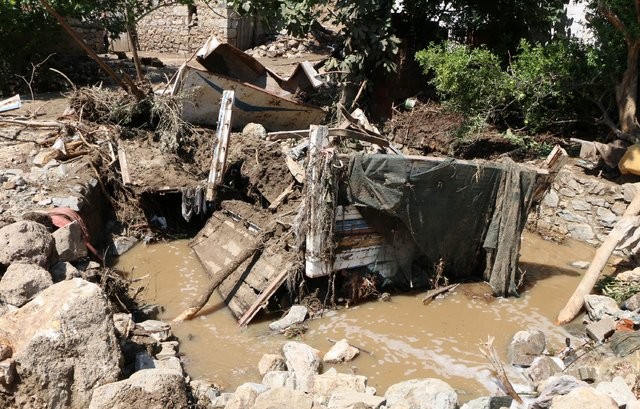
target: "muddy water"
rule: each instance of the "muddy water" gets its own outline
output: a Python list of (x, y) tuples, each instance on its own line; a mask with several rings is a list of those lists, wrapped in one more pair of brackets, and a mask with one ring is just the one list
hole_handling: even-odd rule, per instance
[[(526, 271), (527, 289), (520, 298), (492, 300), (485, 296), (482, 285), (462, 285), (449, 296), (424, 306), (421, 301), (423, 294), (395, 295), (390, 302), (372, 302), (330, 313), (323, 318), (309, 322), (309, 330), (301, 340), (325, 353), (331, 345), (329, 339), (347, 338), (351, 343), (371, 352), (361, 354), (356, 360), (336, 367), (338, 371), (358, 373), (369, 377), (369, 384), (383, 393), (389, 385), (409, 378), (436, 377), (444, 379), (461, 392), (460, 399), (464, 401), (496, 390), (486, 361), (479, 351), (478, 344), (489, 336), (495, 337), (495, 346), (505, 359), (506, 345), (516, 331), (530, 327), (540, 328), (548, 334), (550, 349), (561, 349), (567, 332), (553, 325), (554, 318), (579, 280), (582, 272), (569, 266), (575, 260), (590, 260), (593, 254), (592, 247), (578, 243), (571, 243), (561, 246), (547, 242), (532, 234), (524, 234), (520, 268)], [(268, 322), (255, 323), (242, 331), (217, 294), (206, 307), (205, 314), (192, 321), (173, 325), (174, 333), (180, 338), (188, 372), (194, 378), (205, 378), (231, 390), (243, 382), (260, 380), (256, 365), (263, 353), (276, 353), (287, 340), (283, 335), (269, 335)], [(206, 281), (206, 275), (184, 240), (167, 244), (136, 247), (119, 260), (118, 267), (131, 272), (134, 277), (144, 277), (146, 299), (163, 305), (166, 309), (160, 318), (171, 321), (192, 301)], [(524, 380), (515, 372), (510, 375), (517, 382)]]

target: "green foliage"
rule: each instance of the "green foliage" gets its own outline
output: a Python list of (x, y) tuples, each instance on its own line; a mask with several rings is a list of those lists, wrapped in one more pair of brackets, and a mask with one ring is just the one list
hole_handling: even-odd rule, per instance
[(544, 45), (534, 45), (522, 40), (518, 52), (506, 69), (502, 68), (496, 55), (484, 48), (474, 48), (454, 43), (434, 45), (417, 53), (415, 57), (427, 74), (433, 75), (431, 82), (444, 102), (454, 110), (469, 116), (482, 116), (485, 120), (511, 127), (525, 128), (535, 132), (551, 129), (560, 129), (581, 119), (594, 117), (594, 104), (583, 102), (587, 98), (595, 98), (595, 94), (602, 91), (603, 87), (597, 85), (601, 67), (595, 59), (591, 48), (564, 40), (557, 40)]
[(498, 110), (505, 106), (512, 87), (510, 81), (509, 75), (501, 69), (499, 58), (488, 50), (484, 48), (474, 48), (451, 42), (446, 42), (442, 44), (434, 44), (416, 54), (416, 59), (426, 73), (433, 72), (434, 76), (431, 81), (439, 94), (450, 108), (467, 116), (479, 116), (486, 120), (497, 117)]

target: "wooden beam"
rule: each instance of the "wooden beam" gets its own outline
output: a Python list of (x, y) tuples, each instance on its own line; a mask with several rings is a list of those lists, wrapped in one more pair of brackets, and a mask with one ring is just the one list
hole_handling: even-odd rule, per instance
[(231, 124), (232, 109), (234, 102), (234, 91), (228, 90), (223, 91), (219, 113), (216, 134), (217, 142), (214, 149), (211, 167), (209, 175), (206, 196), (206, 200), (211, 202), (214, 198), (214, 190), (222, 183), (226, 165), (226, 160)]
[(128, 162), (125, 150), (119, 146), (118, 151), (118, 157), (123, 183), (125, 186), (131, 183), (130, 175), (129, 171)]
[(91, 58), (122, 88), (136, 97), (136, 99), (140, 100), (144, 99), (144, 93), (138, 88), (132, 84), (128, 87), (125, 83), (96, 53), (93, 49), (86, 44), (83, 40), (59, 13), (51, 6), (47, 0), (40, 0), (41, 3), (45, 8), (58, 22), (79, 46), (84, 49)]

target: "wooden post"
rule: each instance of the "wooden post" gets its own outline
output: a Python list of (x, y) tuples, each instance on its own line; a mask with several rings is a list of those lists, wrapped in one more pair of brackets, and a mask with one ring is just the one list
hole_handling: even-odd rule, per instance
[(319, 185), (321, 181), (324, 161), (321, 152), (325, 148), (329, 145), (328, 130), (326, 126), (311, 125), (310, 130), (310, 140), (308, 158), (308, 163), (306, 171), (308, 187), (308, 192), (313, 192), (305, 197), (309, 208), (308, 232), (306, 236), (305, 269), (305, 274), (311, 278), (320, 277), (329, 275), (331, 271), (331, 267), (327, 261), (322, 258), (322, 251), (326, 240), (332, 240), (332, 238), (328, 238), (324, 226), (321, 222), (323, 213), (323, 206), (328, 206), (325, 202), (322, 194), (317, 194), (323, 187)]
[(123, 148), (118, 148), (118, 159), (120, 166), (121, 174), (123, 183), (125, 186), (131, 183), (127, 157), (126, 153)]
[(133, 95), (139, 100), (144, 99), (144, 94), (141, 90), (134, 86), (129, 88), (125, 83), (95, 52), (92, 48), (88, 46), (58, 12), (49, 4), (47, 0), (40, 0), (41, 3), (45, 8), (59, 23), (78, 45), (80, 45), (95, 62), (122, 88)]
[(227, 150), (231, 125), (232, 108), (234, 103), (234, 91), (229, 90), (225, 90), (222, 95), (216, 132), (217, 142), (214, 149), (211, 167), (207, 185), (206, 200), (210, 202), (214, 200), (214, 189), (221, 184), (224, 175), (226, 163)]
[(132, 51), (133, 60), (136, 70), (136, 74), (138, 82), (142, 82), (144, 79), (143, 71), (138, 53), (137, 46), (133, 33), (134, 33), (134, 28), (129, 23), (127, 26), (127, 33)]
[(616, 224), (602, 244), (598, 249), (587, 271), (576, 289), (565, 306), (558, 315), (557, 324), (564, 324), (569, 322), (574, 319), (583, 306), (584, 302), (584, 297), (590, 293), (597, 281), (601, 272), (615, 248), (635, 221), (634, 218), (640, 211), (640, 194), (636, 193), (635, 197), (629, 205), (621, 218)]

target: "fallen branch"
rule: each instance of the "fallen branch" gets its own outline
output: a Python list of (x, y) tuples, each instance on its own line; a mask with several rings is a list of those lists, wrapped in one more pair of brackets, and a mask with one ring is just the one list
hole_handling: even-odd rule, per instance
[(209, 284), (193, 303), (177, 317), (172, 322), (180, 322), (192, 319), (204, 306), (209, 300), (216, 288), (241, 265), (263, 247), (268, 237), (274, 233), (276, 224), (272, 224), (270, 227), (264, 230), (256, 237), (253, 245), (244, 249), (241, 253), (236, 256), (234, 260), (225, 266), (218, 272), (212, 278)]
[(458, 282), (457, 284), (453, 284), (442, 287), (434, 290), (430, 290), (427, 294), (422, 300), (423, 305), (427, 305), (428, 304), (439, 295), (455, 289), (459, 284)]
[(590, 293), (597, 281), (601, 272), (615, 248), (624, 237), (631, 225), (635, 224), (634, 218), (640, 211), (640, 194), (637, 194), (627, 208), (625, 212), (598, 249), (587, 271), (576, 289), (565, 306), (560, 312), (557, 318), (557, 324), (561, 325), (569, 322), (574, 319), (583, 306), (584, 302), (584, 297)]
[(41, 121), (29, 120), (7, 119), (1, 119), (0, 123), (4, 123), (12, 125), (20, 125), (28, 127), (53, 128), (59, 128), (64, 127), (67, 125), (61, 122), (55, 121)]
[(495, 375), (505, 388), (508, 395), (521, 405), (523, 402), (521, 398), (513, 387), (507, 376), (503, 365), (493, 344), (494, 338), (490, 336), (486, 342), (481, 342), (479, 346), (480, 351), (487, 359), (492, 366), (494, 370)]

